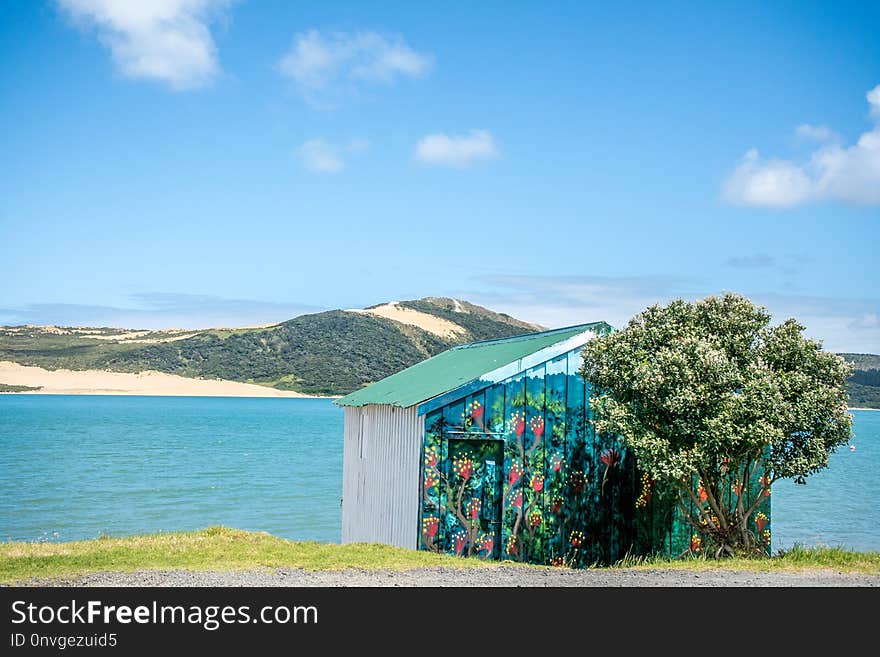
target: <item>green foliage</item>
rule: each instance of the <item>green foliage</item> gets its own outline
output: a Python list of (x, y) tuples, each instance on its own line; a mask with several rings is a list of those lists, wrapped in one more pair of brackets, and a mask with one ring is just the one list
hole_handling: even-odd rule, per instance
[(159, 332), (140, 332), (135, 341), (121, 338), (127, 332), (122, 329), (90, 329), (88, 334), (76, 329), (62, 329), (62, 333), (48, 332), (37, 327), (0, 330), (0, 359), (52, 369), (93, 369), (129, 372), (153, 370), (190, 377), (215, 378), (253, 383), (310, 394), (338, 395), (347, 393), (406, 368), (457, 344), (494, 337), (507, 337), (533, 331), (535, 327), (510, 319), (506, 324), (503, 317), (467, 303), (467, 312), (458, 312), (423, 300), (416, 302), (420, 310), (454, 321), (468, 330), (453, 338), (442, 338), (422, 329), (377, 316), (336, 310), (303, 316), (263, 329), (207, 330), (172, 335)]
[(849, 383), (847, 389), (851, 406), (857, 408), (869, 408), (880, 409), (880, 386), (873, 386), (861, 385), (857, 383)]
[(12, 385), (0, 383), (0, 393), (14, 393), (35, 391), (41, 389), (41, 386)]
[[(624, 330), (593, 340), (585, 346), (583, 374), (595, 387), (591, 404), (598, 431), (618, 434), (635, 453), (640, 468), (677, 493), (681, 510), (703, 537), (724, 554), (762, 551), (763, 541), (750, 522), (775, 479), (792, 478), (799, 481), (825, 467), (833, 450), (851, 438), (851, 423), (844, 384), (851, 370), (842, 358), (822, 350), (820, 344), (803, 336), (803, 327), (791, 319), (771, 328), (769, 314), (743, 297), (731, 294), (690, 303), (678, 300), (664, 307), (654, 305), (633, 319)], [(742, 493), (757, 474), (763, 487), (754, 502)], [(692, 515), (685, 506), (689, 500), (697, 511)]]

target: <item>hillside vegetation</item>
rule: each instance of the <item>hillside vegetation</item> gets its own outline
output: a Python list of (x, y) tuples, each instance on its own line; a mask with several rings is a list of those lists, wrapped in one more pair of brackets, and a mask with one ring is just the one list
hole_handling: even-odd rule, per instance
[(259, 384), (310, 394), (345, 394), (401, 370), (457, 344), (533, 332), (540, 328), (459, 300), (430, 298), (401, 302), (397, 305), (450, 321), (462, 329), (451, 335), (440, 335), (416, 326), (366, 312), (337, 310), (301, 316), (266, 328), (162, 332), (132, 331), (121, 329), (80, 329), (61, 327), (6, 327), (0, 330), (0, 359), (50, 369), (93, 369), (126, 372), (153, 370), (190, 377), (215, 378)]
[(880, 408), (880, 355), (870, 354), (841, 353), (842, 357), (853, 366), (854, 370), (848, 384), (848, 391), (850, 399), (850, 406), (860, 408)]
[[(401, 370), (453, 346), (474, 341), (501, 338), (541, 330), (539, 326), (457, 299), (431, 297), (392, 304), (457, 326), (455, 333), (438, 334), (422, 327), (371, 313), (371, 308), (360, 311), (337, 310), (305, 315), (265, 328), (152, 331), (95, 327), (0, 327), (0, 359), (49, 369), (98, 370), (133, 372), (152, 370), (189, 377), (220, 379), (252, 383), (309, 394), (342, 395)], [(844, 353), (843, 357), (855, 367), (848, 385), (851, 407), (880, 408), (880, 355)], [(6, 386), (0, 392), (23, 391)]]

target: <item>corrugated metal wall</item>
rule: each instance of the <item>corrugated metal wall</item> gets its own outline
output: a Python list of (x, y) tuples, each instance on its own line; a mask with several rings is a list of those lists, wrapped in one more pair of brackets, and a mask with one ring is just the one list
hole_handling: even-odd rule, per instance
[(424, 433), (424, 418), (417, 415), (416, 407), (402, 408), (386, 405), (370, 405), (362, 407), (345, 407), (342, 531), (342, 542), (375, 542), (415, 549), (418, 541), (419, 481), (421, 450)]

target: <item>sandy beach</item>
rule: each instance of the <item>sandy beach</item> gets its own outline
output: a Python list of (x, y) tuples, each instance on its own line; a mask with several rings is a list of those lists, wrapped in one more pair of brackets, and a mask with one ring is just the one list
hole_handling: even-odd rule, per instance
[(268, 397), (311, 397), (300, 393), (279, 390), (259, 385), (223, 380), (195, 379), (154, 371), (147, 371), (139, 373), (122, 373), (94, 370), (75, 371), (62, 369), (52, 371), (37, 367), (25, 366), (7, 361), (0, 361), (0, 383), (40, 388), (40, 390), (5, 394), (61, 394), (189, 396)]

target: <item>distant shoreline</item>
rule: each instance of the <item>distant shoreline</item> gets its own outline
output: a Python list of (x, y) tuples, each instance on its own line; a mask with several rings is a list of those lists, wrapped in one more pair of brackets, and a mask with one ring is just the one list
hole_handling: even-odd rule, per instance
[(308, 395), (292, 391), (286, 391), (254, 384), (218, 379), (196, 379), (154, 371), (135, 373), (124, 373), (94, 370), (47, 370), (43, 368), (22, 365), (8, 361), (0, 361), (0, 383), (12, 386), (25, 386), (39, 389), (16, 392), (4, 392), (0, 394), (19, 395), (109, 395), (132, 396), (189, 396), (263, 398), (331, 398), (326, 396)]
[(880, 411), (880, 408), (875, 408), (855, 407), (848, 407), (848, 410), (853, 411), (853, 410), (864, 411)]

